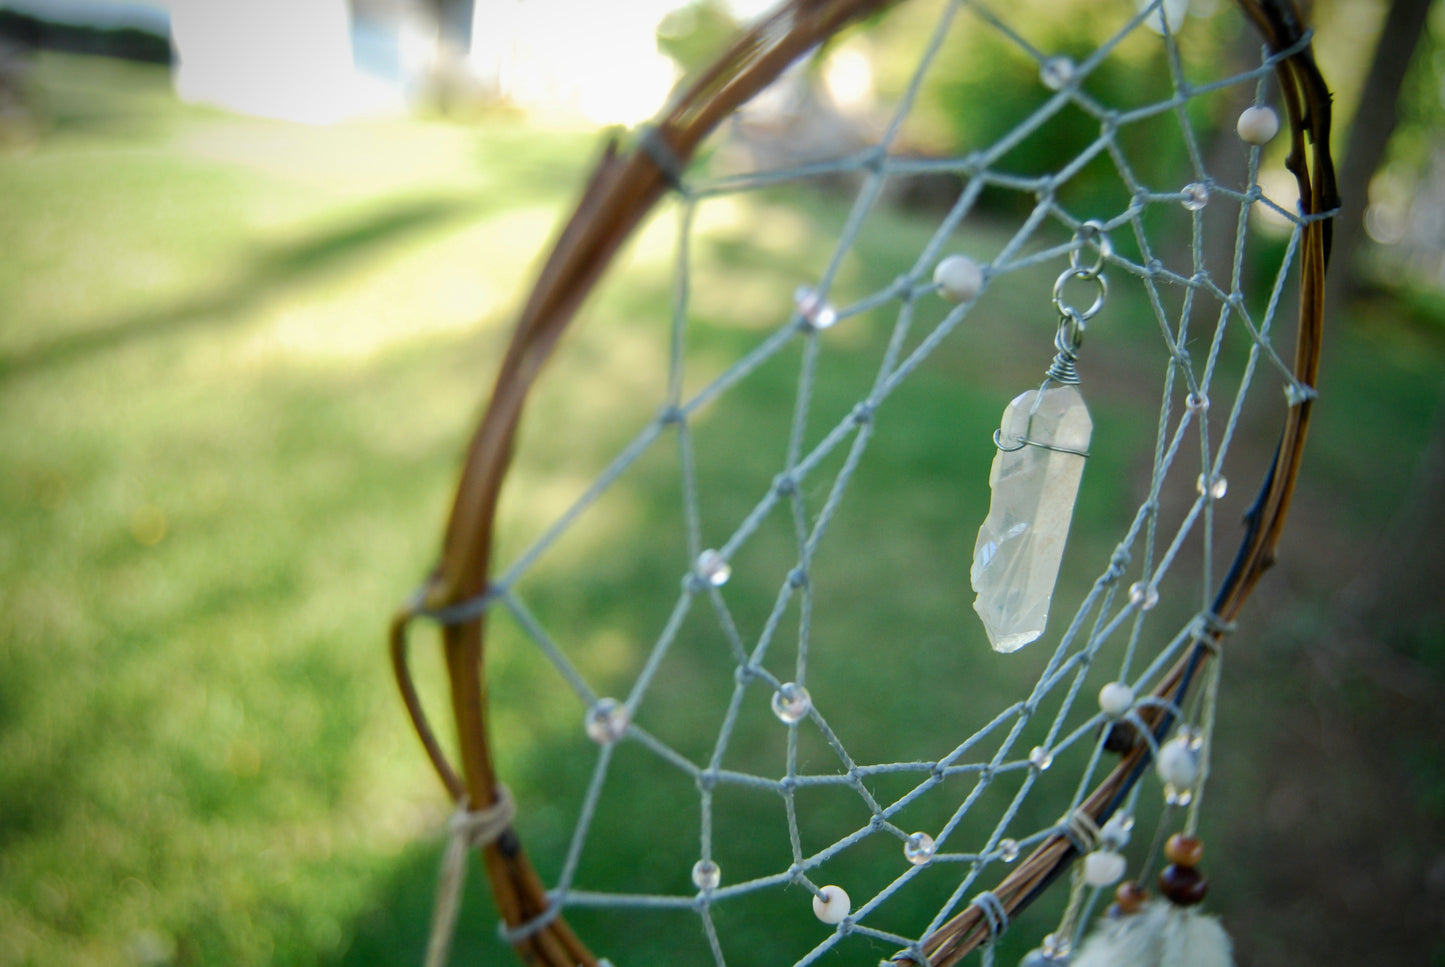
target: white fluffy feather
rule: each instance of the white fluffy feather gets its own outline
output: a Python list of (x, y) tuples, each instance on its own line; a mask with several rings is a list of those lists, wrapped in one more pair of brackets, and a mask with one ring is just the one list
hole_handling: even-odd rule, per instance
[(1170, 918), (1164, 933), (1163, 958), (1161, 967), (1233, 967), (1231, 939), (1216, 918), (1186, 909), (1176, 911)]
[(1072, 967), (1233, 967), (1230, 939), (1216, 918), (1174, 905), (1164, 900), (1156, 900), (1147, 904), (1137, 913), (1102, 920), (1071, 961)]

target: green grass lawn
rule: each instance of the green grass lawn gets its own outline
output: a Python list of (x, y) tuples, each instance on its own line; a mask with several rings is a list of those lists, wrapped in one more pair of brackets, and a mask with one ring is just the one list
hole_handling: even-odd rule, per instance
[[(419, 963), (447, 805), (403, 716), (383, 650), (385, 620), (432, 564), (462, 449), (532, 264), (599, 146), (594, 134), (535, 130), (502, 118), (466, 126), (410, 121), (306, 129), (176, 105), (163, 72), (108, 61), (45, 57), (34, 75), (39, 138), (0, 160), (0, 724), (0, 965)], [(1037, 677), (1044, 655), (986, 664), (966, 579), (974, 532), (986, 509), (990, 435), (1006, 400), (1038, 379), (1051, 339), (1046, 273), (1020, 287), (941, 349), (878, 415), (878, 435), (818, 563), (814, 638), (837, 653), (816, 665), (815, 698), (869, 713), (843, 718), (848, 744), (866, 758), (924, 756)], [(1329, 620), (1329, 600), (1403, 493), (1441, 381), (1438, 329), (1376, 326), (1339, 334), (1285, 559), (1226, 673), (1225, 745), (1214, 825), (1234, 835), (1270, 804), (1292, 742), (1302, 705), (1355, 706), (1356, 722), (1417, 771), (1421, 815), (1438, 818), (1440, 765), (1395, 737), (1378, 687), (1322, 696), (1290, 675)], [(629, 251), (627, 276), (599, 292), (535, 399), (504, 505), (504, 560), (538, 534), (663, 400), (674, 222), (667, 211)], [(642, 462), (589, 520), (538, 565), (526, 600), (555, 627), (597, 688), (626, 689), (686, 567), (677, 478), (661, 454)], [(696, 378), (717, 370), (779, 322), (794, 288), (827, 254), (845, 212), (834, 198), (764, 194), (703, 207), (699, 253), (718, 267), (694, 278)], [(586, 782), (591, 751), (577, 742), (583, 708), (500, 621), (491, 662), (503, 772), (525, 809), (519, 827), (550, 879), (574, 820), (562, 805)], [(1084, 352), (1096, 439), (1072, 559), (1105, 561), (1147, 478), (1135, 444), (1152, 433), (1160, 374), (1150, 320), (1124, 295)], [(784, 353), (696, 426), (706, 536), (723, 537), (753, 502), (785, 443), (798, 357)], [(696, 795), (688, 784), (656, 784), (643, 815), (626, 818), (586, 857), (584, 876), (623, 874), (656, 889), (683, 889), (691, 860), (656, 843), (655, 816), (675, 811), (693, 825)], [(705, 646), (675, 661), (649, 715), (688, 753), (704, 755), (725, 691), (689, 692), (731, 668)], [(885, 211), (844, 266), (839, 293), (866, 293), (903, 272), (931, 229), (929, 219)], [(815, 425), (826, 428), (856, 400), (883, 329), (842, 326), (823, 351), (831, 381), (817, 389)], [(791, 545), (791, 524), (775, 514), (727, 588), (742, 625), (756, 635), (778, 584), (767, 565)], [(773, 800), (737, 803), (730, 872), (775, 870), (782, 808)], [(696, 963), (622, 918), (579, 918), (617, 963)], [(508, 962), (474, 870), (454, 963)], [(1244, 949), (1273, 949), (1248, 930), (1250, 904), (1270, 883), (1240, 847), (1220, 846), (1237, 863), (1219, 888), (1220, 908), (1241, 911)], [(772, 940), (773, 910), (728, 913), (727, 935), (755, 953), (820, 940), (816, 921)], [(899, 930), (925, 920), (952, 885), (942, 870), (897, 917)], [(1269, 451), (1274, 425), (1260, 422), (1237, 444), (1246, 479)], [(423, 637), (417, 650), (423, 683), (438, 702), (439, 663)], [(858, 823), (857, 806), (818, 801), (822, 825)], [(780, 745), (776, 729), (742, 734), (739, 745), (767, 756)], [(1041, 914), (999, 956), (1009, 963), (1047, 927)], [(646, 786), (645, 763), (622, 761), (615, 782)], [(977, 347), (1005, 350), (1019, 362), (980, 368)], [(1344, 777), (1379, 782), (1363, 753)], [(867, 879), (869, 854), (836, 868)], [(1076, 596), (1097, 571), (1086, 566), (1066, 591)], [(918, 752), (897, 752), (898, 736), (918, 736)], [(1224, 509), (1242, 513), (1251, 483)]]

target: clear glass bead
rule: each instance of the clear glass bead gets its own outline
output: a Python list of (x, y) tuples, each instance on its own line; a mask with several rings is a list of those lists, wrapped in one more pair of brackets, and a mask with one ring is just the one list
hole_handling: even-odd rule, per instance
[(731, 576), (731, 567), (725, 558), (715, 549), (706, 549), (699, 554), (695, 563), (695, 571), (707, 584), (713, 587), (720, 587), (727, 583)]
[(1040, 78), (1045, 87), (1053, 91), (1058, 91), (1064, 88), (1073, 80), (1076, 73), (1075, 65), (1070, 58), (1061, 55), (1048, 58), (1040, 66)]
[(1157, 587), (1150, 583), (1140, 581), (1131, 585), (1129, 589), (1129, 601), (1143, 611), (1150, 610), (1156, 606), (1159, 600), (1159, 593)]
[(934, 838), (925, 832), (915, 832), (907, 837), (904, 843), (904, 854), (909, 863), (913, 865), (921, 865), (929, 861), (934, 855), (936, 851), (936, 844)]
[(1192, 183), (1185, 186), (1182, 190), (1181, 204), (1187, 211), (1199, 211), (1209, 203), (1210, 193), (1206, 185), (1198, 183)]
[(1284, 391), (1289, 406), (1296, 406), (1315, 398), (1316, 394), (1314, 390), (1303, 384), (1293, 381), (1286, 385)]
[(1003, 838), (998, 844), (999, 858), (1005, 863), (1012, 863), (1017, 859), (1020, 853), (1020, 845), (1017, 840), (1010, 838)]
[(1186, 406), (1189, 411), (1197, 414), (1206, 411), (1209, 407), (1209, 399), (1205, 394), (1190, 392), (1186, 398)]
[(1204, 740), (1204, 732), (1198, 726), (1182, 726), (1177, 733), (1177, 739), (1183, 742), (1189, 750), (1196, 753), (1203, 748)]
[(1101, 827), (1099, 838), (1101, 844), (1110, 849), (1116, 850), (1121, 849), (1128, 844), (1135, 821), (1133, 815), (1127, 812), (1118, 811)]
[(810, 695), (805, 687), (792, 682), (782, 684), (772, 697), (771, 704), (774, 713), (783, 723), (794, 724), (805, 718), (812, 707)]
[(611, 698), (601, 698), (588, 711), (585, 718), (586, 733), (595, 743), (606, 744), (616, 742), (624, 735), (630, 723), (630, 714), (624, 705)]
[(710, 891), (715, 889), (720, 885), (721, 879), (720, 869), (717, 863), (710, 860), (700, 860), (692, 867), (691, 878), (693, 883), (700, 891)]
[(1072, 951), (1072, 945), (1068, 937), (1060, 934), (1050, 933), (1043, 940), (1041, 948), (1046, 956), (1056, 961), (1067, 958)]
[(1217, 475), (1208, 480), (1204, 474), (1200, 474), (1196, 481), (1196, 489), (1202, 495), (1206, 495), (1216, 500), (1224, 497), (1228, 489), (1227, 479), (1221, 475)]
[(1031, 765), (1040, 771), (1045, 771), (1053, 764), (1053, 756), (1051, 752), (1041, 747), (1035, 746), (1030, 752), (1028, 758)]
[(806, 286), (800, 286), (795, 292), (795, 306), (797, 311), (807, 325), (814, 330), (825, 330), (833, 326), (837, 321), (837, 312), (830, 303), (823, 299), (812, 289)]
[(1179, 787), (1172, 784), (1164, 784), (1164, 797), (1167, 805), (1181, 807), (1188, 806), (1193, 800), (1193, 794), (1192, 789), (1185, 787)]

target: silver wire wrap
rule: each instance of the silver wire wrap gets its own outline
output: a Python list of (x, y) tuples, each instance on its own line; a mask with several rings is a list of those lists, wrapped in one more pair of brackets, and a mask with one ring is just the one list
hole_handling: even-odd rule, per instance
[[(1080, 382), (1075, 363), (1089, 321), (1101, 311), (1108, 294), (1107, 280), (1102, 271), (1106, 260), (1113, 255), (1112, 245), (1098, 220), (1089, 220), (1082, 223), (1074, 234), (1075, 245), (1069, 252), (1070, 265), (1057, 278), (1052, 290), (1052, 302), (1061, 315), (1054, 342), (1056, 351), (1034, 404), (1036, 409), (1042, 398), (1042, 392), (1049, 384), (1076, 385)], [(993, 433), (993, 442), (1000, 452), (1013, 452), (1028, 446), (1088, 458), (1088, 451), (1045, 443), (1032, 439), (1027, 432), (1012, 445), (1004, 445), (1001, 427)], [(1097, 289), (1094, 300), (1086, 309), (1081, 310), (1066, 300), (1064, 290), (1068, 282), (1074, 279), (1093, 282)], [(1079, 254), (1092, 243), (1097, 254), (1091, 265), (1083, 265)], [(1029, 426), (1034, 415), (1032, 410), (1029, 415)]]

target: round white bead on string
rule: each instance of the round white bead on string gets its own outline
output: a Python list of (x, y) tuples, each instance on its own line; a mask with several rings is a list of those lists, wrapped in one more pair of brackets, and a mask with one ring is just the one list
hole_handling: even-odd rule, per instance
[(943, 298), (956, 303), (968, 302), (976, 298), (982, 290), (984, 280), (983, 269), (977, 262), (965, 255), (955, 254), (945, 258), (938, 263), (933, 276), (934, 283), (939, 286), (939, 293)]
[(1200, 761), (1198, 750), (1191, 747), (1190, 737), (1177, 736), (1160, 747), (1156, 762), (1156, 769), (1160, 777), (1165, 783), (1178, 789), (1191, 789), (1198, 779), (1200, 768)]
[(1264, 106), (1253, 106), (1244, 110), (1240, 115), (1237, 122), (1237, 134), (1244, 142), (1255, 145), (1264, 145), (1273, 139), (1279, 131), (1280, 125), (1278, 115), (1271, 108)]
[(840, 886), (828, 885), (821, 888), (820, 892), (813, 897), (813, 911), (819, 920), (827, 924), (839, 924), (846, 919), (851, 911), (851, 901), (847, 893)]
[(1083, 880), (1089, 887), (1104, 887), (1113, 885), (1123, 878), (1127, 868), (1127, 861), (1123, 855), (1112, 850), (1100, 849), (1087, 854), (1083, 861)]
[(1116, 719), (1121, 717), (1128, 713), (1133, 706), (1135, 699), (1135, 692), (1127, 683), (1117, 681), (1108, 683), (1101, 688), (1098, 699), (1101, 710), (1109, 717)]

